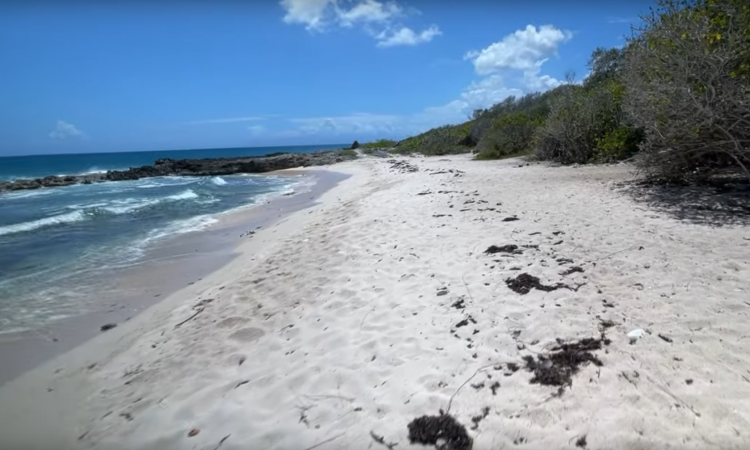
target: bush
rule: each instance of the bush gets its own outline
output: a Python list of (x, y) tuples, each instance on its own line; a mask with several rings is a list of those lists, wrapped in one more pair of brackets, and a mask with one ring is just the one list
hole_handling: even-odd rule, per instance
[(687, 7), (682, 3), (667, 0), (659, 3), (659, 8), (650, 15), (643, 17), (644, 25), (639, 34), (630, 39), (623, 76), (627, 91), (624, 108), (632, 120), (644, 130), (644, 141), (641, 145), (640, 167), (649, 175), (670, 179), (709, 175), (716, 169), (736, 168), (750, 178), (750, 8), (745, 0), (712, 0), (698, 1)]
[(471, 122), (458, 125), (449, 125), (432, 129), (417, 136), (408, 138), (400, 142), (391, 152), (399, 154), (420, 153), (427, 155), (443, 155), (450, 154), (467, 153), (471, 151), (471, 146), (466, 144), (467, 137), (471, 128)]
[[(642, 133), (627, 120), (622, 106), (625, 89), (624, 85), (617, 79), (621, 62), (616, 59), (623, 57), (619, 51), (606, 51), (598, 48), (592, 56), (590, 64), (592, 71), (591, 75), (582, 86), (569, 84), (552, 103), (550, 115), (536, 134), (536, 155), (539, 159), (556, 161), (565, 164), (576, 163), (607, 162), (626, 158), (631, 156), (637, 152)], [(606, 64), (601, 58), (607, 58)]]
[(528, 153), (532, 147), (532, 140), (535, 132), (542, 120), (535, 120), (523, 113), (514, 113), (499, 117), (482, 136), (477, 145), (478, 159), (494, 159), (520, 155)]
[(387, 148), (391, 148), (395, 147), (398, 143), (397, 141), (386, 139), (380, 139), (373, 142), (369, 142), (367, 143), (361, 144), (360, 148), (367, 149)]

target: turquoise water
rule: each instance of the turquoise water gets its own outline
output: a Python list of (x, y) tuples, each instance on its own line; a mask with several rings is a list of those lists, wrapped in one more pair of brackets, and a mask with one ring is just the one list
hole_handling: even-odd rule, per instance
[[(235, 175), (219, 177), (165, 177), (14, 192), (0, 194), (0, 333), (37, 329), (52, 321), (86, 312), (98, 305), (81, 303), (92, 300), (81, 294), (79, 287), (108, 276), (111, 271), (139, 258), (147, 248), (165, 237), (202, 229), (215, 222), (220, 214), (259, 203), (289, 190), (300, 190), (308, 177), (288, 177), (253, 175)], [(107, 170), (150, 164), (159, 157), (190, 158), (252, 155), (270, 153), (268, 149), (189, 150), (187, 151), (44, 156), (0, 158), (0, 174), (20, 178)], [(270, 148), (270, 150), (288, 152), (318, 149), (309, 147)]]

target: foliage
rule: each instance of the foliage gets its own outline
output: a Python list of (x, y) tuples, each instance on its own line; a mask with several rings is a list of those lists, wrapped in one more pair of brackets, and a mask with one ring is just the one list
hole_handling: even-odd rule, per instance
[(631, 156), (636, 152), (641, 133), (627, 123), (622, 108), (624, 87), (616, 78), (614, 73), (603, 73), (595, 71), (592, 63), (592, 75), (596, 81), (589, 81), (582, 86), (570, 85), (563, 92), (551, 105), (551, 112), (543, 126), (539, 128), (536, 137), (536, 155), (539, 159), (556, 161), (564, 164), (613, 161)]
[[(488, 136), (488, 139), (493, 140), (496, 138), (499, 131), (491, 131), (496, 127), (503, 124), (496, 122), (504, 116), (520, 113), (525, 115), (533, 122), (542, 122), (549, 112), (549, 100), (556, 95), (556, 89), (545, 93), (535, 93), (527, 94), (518, 98), (514, 96), (510, 96), (501, 102), (487, 109), (478, 109), (473, 112), (473, 124), (470, 130), (467, 140), (470, 145), (479, 145), (484, 135), (489, 132), (495, 137)], [(490, 158), (493, 152), (488, 150), (482, 152), (482, 148), (487, 146), (482, 146), (478, 149), (483, 158)], [(499, 153), (496, 157), (502, 157)]]
[(381, 148), (386, 149), (395, 147), (398, 143), (397, 141), (386, 139), (380, 139), (375, 141), (366, 143), (360, 145), (360, 148), (365, 149), (376, 149)]
[(448, 125), (432, 129), (426, 132), (416, 136), (408, 138), (400, 142), (391, 152), (399, 154), (421, 153), (425, 155), (441, 155), (463, 153), (470, 152), (472, 146), (467, 144), (467, 137), (471, 128), (472, 121), (467, 123), (456, 125)]
[(339, 151), (340, 156), (350, 157), (354, 157), (354, 158), (358, 157), (358, 152), (354, 149), (343, 149)]
[(644, 141), (641, 147), (641, 166), (647, 174), (669, 179), (709, 175), (716, 169), (737, 168), (750, 177), (750, 28), (750, 8), (745, 0), (700, 0), (690, 4), (666, 0), (660, 2), (658, 9), (643, 17), (644, 25), (629, 43), (622, 77), (627, 89), (624, 108), (632, 120), (644, 130)]
[(517, 112), (501, 116), (493, 121), (489, 129), (483, 133), (477, 145), (478, 159), (494, 159), (521, 155), (529, 153), (532, 147), (532, 139), (537, 128), (544, 122), (540, 117), (534, 118), (522, 112)]

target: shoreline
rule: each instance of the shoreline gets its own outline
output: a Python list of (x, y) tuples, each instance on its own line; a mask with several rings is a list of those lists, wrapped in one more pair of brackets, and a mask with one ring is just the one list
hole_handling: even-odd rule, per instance
[[(712, 226), (700, 217), (690, 217), (637, 200), (620, 186), (634, 179), (628, 164), (554, 168), (544, 164), (518, 164), (518, 160), (473, 161), (467, 156), (399, 159), (396, 163), (367, 158), (335, 167), (352, 176), (321, 196), (317, 206), (293, 213), (241, 243), (238, 257), (218, 271), (178, 292), (131, 320), (0, 388), (0, 443), (9, 448), (111, 449), (361, 449), (392, 443), (410, 449), (409, 425), (418, 417), (449, 413), (476, 448), (574, 448), (581, 441), (589, 448), (665, 448), (679, 443), (686, 448), (743, 448), (750, 423), (750, 385), (742, 374), (750, 367), (750, 345), (747, 336), (750, 224)], [(560, 354), (564, 342), (576, 355)]]
[(293, 176), (304, 175), (314, 178), (308, 190), (289, 195), (283, 192), (274, 193), (268, 201), (213, 215), (216, 222), (202, 229), (163, 237), (147, 246), (144, 255), (127, 265), (114, 268), (106, 281), (98, 284), (99, 292), (105, 292), (100, 310), (57, 320), (31, 330), (0, 334), (0, 387), (40, 365), (85, 343), (101, 333), (100, 327), (107, 324), (121, 325), (170, 295), (223, 268), (238, 256), (236, 248), (250, 237), (240, 237), (249, 230), (267, 226), (295, 212), (315, 206), (317, 198), (345, 178), (336, 171), (317, 169), (273, 172), (265, 175)]

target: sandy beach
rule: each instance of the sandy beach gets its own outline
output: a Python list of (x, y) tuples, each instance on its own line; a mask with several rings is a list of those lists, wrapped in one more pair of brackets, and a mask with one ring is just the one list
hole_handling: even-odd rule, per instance
[[(576, 449), (747, 448), (750, 443), (750, 288), (750, 227), (743, 221), (719, 227), (707, 217), (683, 214), (637, 200), (623, 184), (636, 178), (628, 164), (556, 168), (517, 160), (477, 161), (463, 155), (441, 158), (360, 159), (327, 168), (351, 176), (323, 194), (316, 205), (298, 210), (242, 241), (237, 256), (223, 268), (174, 293), (136, 317), (0, 387), (0, 450), (47, 449), (135, 449), (166, 450), (435, 448), (409, 444), (409, 423), (422, 415), (449, 414), (465, 427), (475, 449), (522, 448)], [(556, 367), (573, 359), (581, 359), (579, 367)]]

